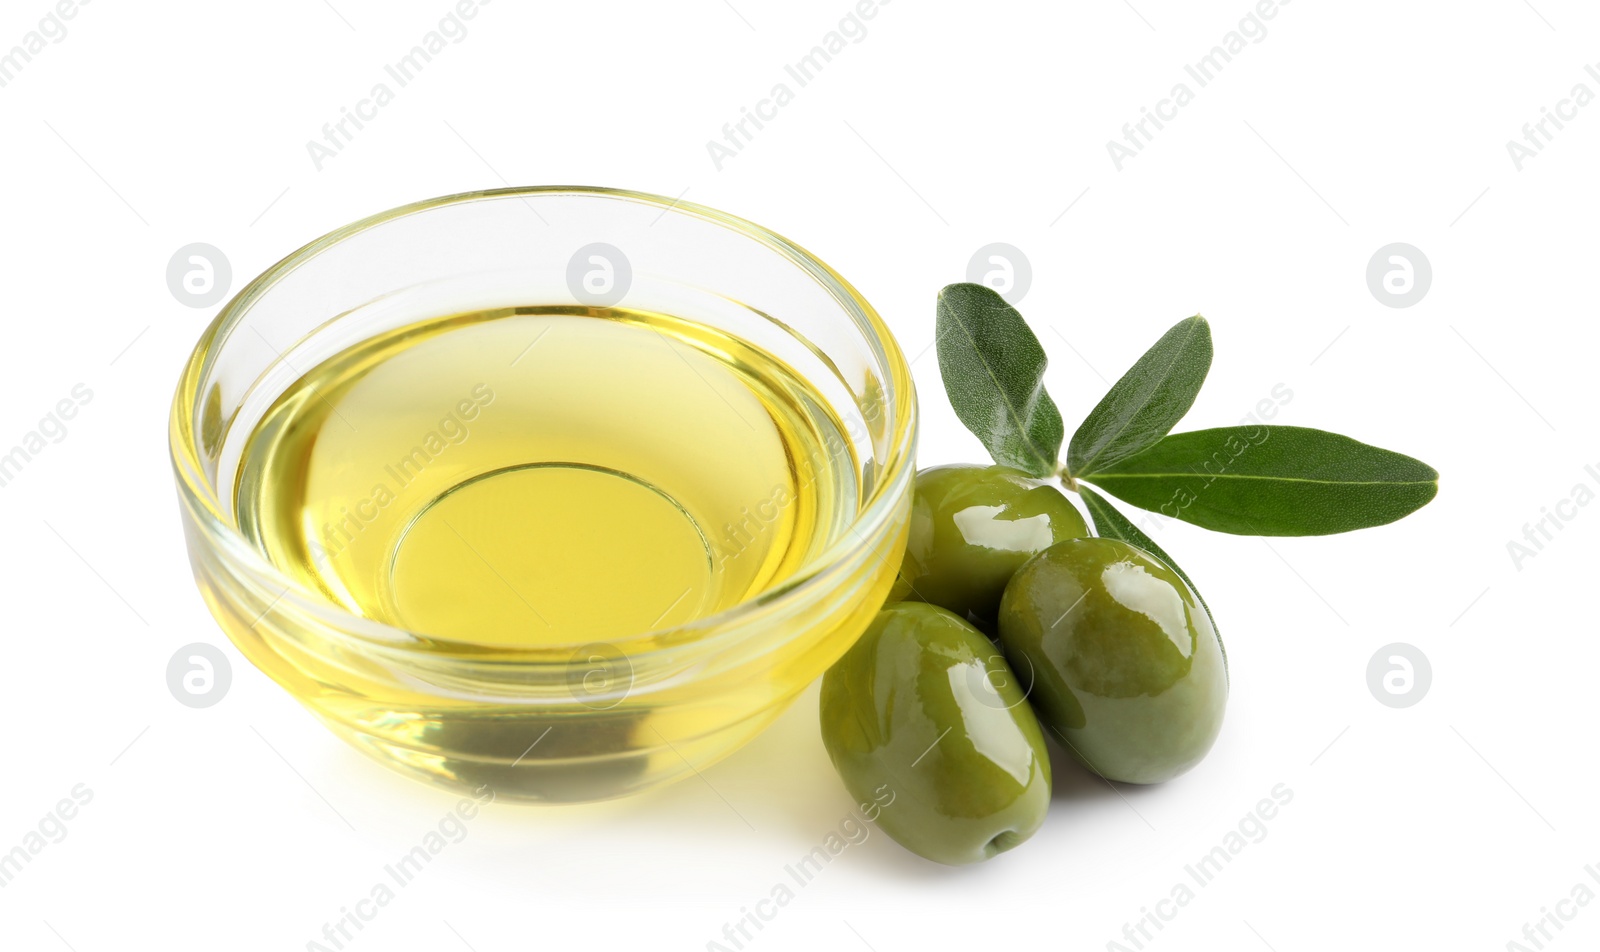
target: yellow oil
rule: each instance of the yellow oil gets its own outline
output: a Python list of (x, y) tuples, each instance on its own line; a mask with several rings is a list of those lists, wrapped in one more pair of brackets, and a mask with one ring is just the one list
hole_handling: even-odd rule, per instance
[(723, 611), (780, 582), (808, 560), (855, 514), (857, 463), (836, 419), (799, 375), (772, 356), (701, 324), (661, 314), (611, 308), (526, 307), (459, 314), (394, 330), (308, 369), (259, 423), (244, 452), (236, 499), (241, 527), (282, 571), (351, 612), (443, 642), (493, 648), (579, 645), (633, 638)]
[[(488, 785), (506, 799), (566, 801), (614, 797), (698, 770), (757, 733), (861, 631), (889, 590), (905, 531), (873, 543), (869, 565), (805, 610), (769, 613), (737, 629), (765, 647), (731, 664), (700, 657), (689, 624), (779, 585), (849, 533), (861, 505), (863, 469), (845, 429), (818, 391), (785, 362), (751, 344), (693, 321), (630, 309), (539, 306), (462, 313), (397, 329), (307, 368), (261, 419), (244, 446), (235, 497), (240, 529), (283, 573), (352, 613), (413, 633), (400, 675), (375, 649), (348, 646), (311, 621), (230, 615), (225, 598), (211, 600), (244, 653), (343, 736), (387, 763), (462, 790)], [(566, 704), (531, 700), (503, 681), (502, 659), (528, 650), (557, 660)], [(666, 644), (671, 668), (636, 671), (631, 662)]]

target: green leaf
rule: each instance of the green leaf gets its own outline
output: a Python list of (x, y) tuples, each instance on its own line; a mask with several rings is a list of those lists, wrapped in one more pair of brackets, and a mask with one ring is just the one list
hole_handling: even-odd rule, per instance
[(1088, 477), (1097, 486), (1131, 504), (1216, 531), (1261, 536), (1325, 535), (1391, 523), (1420, 508), (1436, 496), (1438, 475), (1434, 469), (1413, 458), (1332, 433), (1300, 427), (1263, 425), (1220, 428), (1169, 435), (1143, 452)]
[(1226, 672), (1226, 653), (1215, 618), (1199, 589), (1185, 571), (1149, 537), (1098, 494), (1086, 486), (1079, 485), (1079, 493), (1090, 513), (1098, 536), (1118, 539), (1150, 553), (1171, 568), (1193, 591), (1212, 622), (1213, 630), (1217, 632)]
[(1213, 351), (1209, 324), (1198, 314), (1173, 326), (1121, 377), (1079, 427), (1072, 438), (1067, 455), (1068, 472), (1075, 477), (1106, 469), (1154, 444), (1167, 434), (1191, 407), (1205, 379), (1211, 363)]
[(949, 285), (939, 293), (936, 326), (937, 353), (945, 389), (958, 418), (981, 440), (995, 461), (1040, 478), (1054, 474), (1064, 433), (1061, 416), (1041, 381), (1048, 361), (1038, 340), (1018, 312), (990, 287), (969, 283)]

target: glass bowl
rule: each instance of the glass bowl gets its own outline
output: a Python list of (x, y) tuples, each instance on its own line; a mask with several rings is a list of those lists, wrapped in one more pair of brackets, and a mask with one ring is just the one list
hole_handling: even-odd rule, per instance
[[(492, 789), (499, 798), (552, 802), (591, 801), (630, 794), (698, 771), (751, 739), (852, 644), (882, 604), (904, 551), (914, 464), (915, 396), (906, 360), (877, 313), (842, 277), (798, 246), (752, 223), (714, 210), (642, 193), (587, 187), (539, 187), (466, 193), (413, 204), (368, 218), (318, 239), (267, 270), (220, 310), (184, 367), (171, 414), (170, 443), (191, 565), (208, 608), (238, 649), (344, 739), (401, 772), (461, 790)], [(394, 627), (356, 612), (286, 575), (240, 527), (240, 468), (256, 425), (304, 372), (364, 341), (418, 322), (475, 309), (592, 304), (591, 293), (618, 285), (626, 306), (690, 318), (779, 358), (806, 382), (840, 425), (858, 490), (848, 510), (799, 570), (732, 608), (668, 628), (597, 643), (487, 646)], [(594, 288), (572, 274), (597, 249), (626, 249), (626, 279)]]

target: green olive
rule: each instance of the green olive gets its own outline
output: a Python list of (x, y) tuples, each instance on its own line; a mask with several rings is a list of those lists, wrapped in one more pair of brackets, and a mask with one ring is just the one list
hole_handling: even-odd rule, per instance
[(1028, 558), (1058, 541), (1089, 535), (1083, 516), (1059, 490), (1012, 469), (999, 466), (956, 465), (930, 468), (917, 473), (908, 545), (891, 598), (936, 604), (962, 616), (992, 623), (1007, 581)]
[(922, 603), (899, 603), (882, 611), (851, 650), (824, 675), (821, 696), (821, 731), (824, 744), (847, 789), (890, 838), (922, 857), (952, 866), (986, 860), (1028, 839), (1042, 823), (1050, 801), (1050, 764), (1040, 728), (1004, 658), (984, 635), (949, 611)]
[(999, 614), (999, 642), (1013, 666), (1032, 687), (1030, 699), (1040, 719), (1082, 764), (1109, 780), (1134, 783), (1157, 783), (1176, 777), (1199, 763), (1221, 731), (1228, 687), (1221, 647), (1208, 613), (1182, 578), (1156, 557), (1122, 541), (1106, 538), (1068, 540), (1046, 549), (1017, 572), (1006, 589)]

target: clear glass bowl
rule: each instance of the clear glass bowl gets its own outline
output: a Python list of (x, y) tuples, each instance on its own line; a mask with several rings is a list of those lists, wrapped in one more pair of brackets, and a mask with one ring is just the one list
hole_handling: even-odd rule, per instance
[[(357, 222), (311, 243), (269, 269), (222, 309), (185, 365), (170, 419), (170, 440), (190, 558), (201, 591), (216, 620), (243, 653), (346, 740), (398, 770), (458, 789), (492, 788), (500, 798), (583, 802), (630, 794), (703, 768), (753, 737), (857, 638), (887, 595), (904, 549), (914, 463), (916, 400), (904, 357), (878, 315), (844, 279), (798, 246), (758, 226), (711, 209), (640, 193), (585, 187), (544, 187), (467, 193), (410, 205)], [(257, 422), (304, 370), (369, 338), (418, 321), (479, 308), (578, 303), (567, 272), (576, 252), (598, 242), (626, 249), (632, 272), (626, 306), (676, 314), (716, 327), (784, 360), (820, 394), (852, 443), (860, 491), (854, 519), (842, 520), (820, 555), (771, 589), (726, 611), (675, 628), (596, 646), (486, 649), (396, 628), (346, 610), (281, 573), (239, 529), (236, 495), (241, 459)]]

